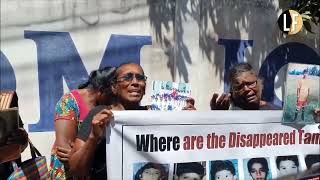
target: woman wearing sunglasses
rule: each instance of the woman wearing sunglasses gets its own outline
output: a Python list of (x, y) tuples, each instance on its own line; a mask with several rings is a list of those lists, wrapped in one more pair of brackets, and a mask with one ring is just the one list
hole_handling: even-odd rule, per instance
[(92, 109), (82, 125), (75, 141), (75, 143), (69, 159), (70, 171), (73, 175), (81, 177), (89, 175), (91, 179), (106, 179), (106, 163), (105, 161), (106, 157), (105, 143), (106, 145), (104, 134), (105, 129), (113, 117), (111, 110), (148, 110), (148, 106), (141, 106), (140, 103), (145, 93), (146, 83), (147, 78), (144, 74), (143, 68), (139, 65), (130, 63), (121, 65), (117, 70), (111, 88), (113, 96), (112, 103), (110, 106), (98, 106)]
[[(113, 99), (111, 106), (99, 106), (90, 111), (79, 132), (69, 160), (70, 170), (75, 176), (85, 176), (89, 175), (92, 179), (107, 179), (106, 170), (106, 156), (105, 143), (106, 145), (104, 134), (106, 126), (109, 124), (113, 116), (111, 110), (149, 110), (148, 106), (141, 106), (140, 103), (145, 93), (147, 79), (141, 66), (137, 64), (130, 63), (128, 64), (124, 64), (118, 67), (112, 86)], [(195, 109), (192, 104), (195, 101), (189, 101), (188, 107), (184, 108), (187, 110)]]

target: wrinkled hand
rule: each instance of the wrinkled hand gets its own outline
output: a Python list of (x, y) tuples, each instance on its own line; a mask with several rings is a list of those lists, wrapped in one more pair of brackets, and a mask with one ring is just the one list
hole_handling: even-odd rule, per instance
[(56, 147), (56, 153), (59, 160), (64, 163), (68, 162), (70, 155), (71, 157), (71, 152), (73, 145), (72, 143), (70, 148), (58, 147), (60, 146)]
[(214, 93), (210, 102), (211, 111), (212, 110), (228, 110), (230, 105), (231, 95), (230, 93), (224, 93), (219, 97), (220, 96), (216, 93)]
[(101, 138), (103, 137), (106, 127), (113, 119), (113, 115), (112, 111), (105, 109), (99, 112), (99, 113), (95, 115), (92, 121), (92, 128), (90, 136), (94, 138), (102, 139)]
[(6, 143), (7, 145), (16, 144), (25, 145), (28, 141), (28, 133), (22, 128), (20, 128), (15, 131), (13, 131), (7, 139)]
[(194, 108), (195, 100), (192, 98), (188, 98), (186, 101), (186, 106), (182, 109), (185, 110), (196, 110), (195, 106)]

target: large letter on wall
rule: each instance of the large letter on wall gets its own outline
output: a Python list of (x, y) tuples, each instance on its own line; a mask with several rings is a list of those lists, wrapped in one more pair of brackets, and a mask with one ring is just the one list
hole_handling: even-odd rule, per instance
[(16, 89), (16, 80), (13, 68), (12, 67), (6, 56), (0, 50), (0, 90), (11, 90), (15, 91)]
[(244, 54), (247, 47), (249, 47), (253, 46), (253, 40), (246, 40), (228, 39), (219, 39), (217, 43), (225, 46), (225, 62), (224, 81), (224, 92), (229, 92), (228, 74), (231, 67), (236, 64), (244, 61)]
[(38, 123), (29, 125), (29, 132), (42, 131), (50, 131), (54, 130), (54, 116), (55, 106), (60, 97), (63, 95), (63, 77), (69, 89), (74, 89), (87, 78), (88, 74), (73, 42), (68, 32), (55, 32), (33, 31), (25, 31), (25, 39), (31, 39), (35, 42), (37, 47), (38, 65), (39, 92), (40, 102), (40, 119)]
[(295, 42), (291, 42), (279, 46), (272, 51), (266, 58), (261, 67), (259, 72), (259, 76), (263, 77), (264, 83), (264, 87), (262, 95), (263, 99), (269, 102), (272, 102), (276, 105), (281, 107), (282, 103), (279, 98), (276, 97), (274, 91), (274, 83), (275, 77), (280, 68), (286, 64), (291, 62), (292, 63), (316, 64), (320, 65), (320, 58), (318, 54), (311, 48), (304, 44)]
[(111, 66), (117, 67), (122, 64), (125, 63), (132, 62), (138, 64), (140, 64), (140, 52), (141, 48), (145, 45), (151, 45), (152, 41), (151, 36), (142, 36), (116, 35), (112, 34), (109, 40), (105, 53), (104, 52), (102, 63), (101, 61), (100, 67)]
[[(25, 38), (31, 39), (35, 41), (37, 45), (38, 62), (40, 97), (40, 121), (36, 124), (29, 125), (29, 132), (42, 131), (50, 131), (54, 130), (54, 113), (55, 105), (59, 99), (63, 94), (63, 87), (62, 78), (64, 78), (69, 89), (75, 89), (83, 82), (87, 79), (88, 75), (83, 63), (70, 36), (70, 34), (66, 32), (49, 32), (27, 31), (25, 33)], [(133, 62), (140, 64), (140, 51), (143, 45), (151, 45), (151, 36), (138, 36), (116, 35), (111, 35), (110, 39), (99, 67), (112, 66), (117, 66), (123, 63)]]

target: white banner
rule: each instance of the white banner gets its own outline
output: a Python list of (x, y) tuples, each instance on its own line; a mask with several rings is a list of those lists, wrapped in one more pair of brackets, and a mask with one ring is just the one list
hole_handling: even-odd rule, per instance
[[(135, 176), (142, 178), (143, 168), (152, 166), (149, 162), (158, 164), (161, 178), (170, 180), (176, 177), (182, 176), (183, 172), (191, 172), (186, 170), (180, 170), (187, 167), (180, 165), (184, 162), (198, 162), (203, 168), (203, 173), (198, 176), (202, 179), (212, 180), (216, 178), (210, 176), (218, 176), (219, 168), (214, 166), (220, 163), (229, 164), (233, 165), (233, 177), (239, 179), (253, 179), (257, 176), (265, 176), (265, 179), (275, 179), (283, 175), (301, 172), (310, 168), (310, 162), (306, 162), (308, 155), (313, 154), (320, 154), (320, 136), (318, 125), (307, 125), (301, 129), (297, 129), (292, 127), (281, 125), (282, 111), (235, 111), (195, 112), (115, 112), (115, 123), (107, 132), (107, 163), (108, 179), (122, 179), (124, 180), (135, 179)], [(255, 173), (255, 166), (259, 161), (262, 166), (262, 173), (259, 168)], [(287, 166), (287, 171), (282, 170)]]
[[(306, 29), (293, 36), (284, 36), (278, 27), (277, 20), (280, 14), (289, 8), (289, 4), (278, 0), (181, 0), (161, 1), (139, 0), (32, 0), (1, 0), (0, 23), (0, 90), (13, 90), (17, 92), (19, 99), (19, 112), (31, 140), (43, 155), (50, 159), (51, 149), (55, 139), (54, 124), (54, 115), (55, 105), (64, 93), (76, 88), (87, 79), (90, 71), (108, 65), (118, 65), (128, 61), (133, 61), (141, 64), (148, 78), (146, 93), (142, 101), (143, 106), (152, 104), (152, 80), (171, 81), (190, 84), (192, 94), (198, 110), (210, 110), (210, 101), (213, 92), (221, 93), (229, 91), (227, 74), (232, 65), (241, 62), (249, 62), (264, 80), (263, 98), (281, 107), (284, 94), (285, 71), (287, 62), (300, 63), (320, 64), (319, 33), (306, 33)], [(21, 159), (26, 160), (30, 158), (30, 154), (27, 149), (23, 154)], [(319, 27), (313, 31), (319, 32)]]

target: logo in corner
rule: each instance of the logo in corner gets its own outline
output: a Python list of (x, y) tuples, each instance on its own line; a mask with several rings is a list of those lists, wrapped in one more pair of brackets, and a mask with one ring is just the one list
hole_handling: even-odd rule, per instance
[(281, 31), (289, 35), (292, 35), (297, 33), (301, 31), (303, 24), (302, 16), (296, 11), (292, 10), (286, 10), (279, 16), (278, 21), (278, 25)]

